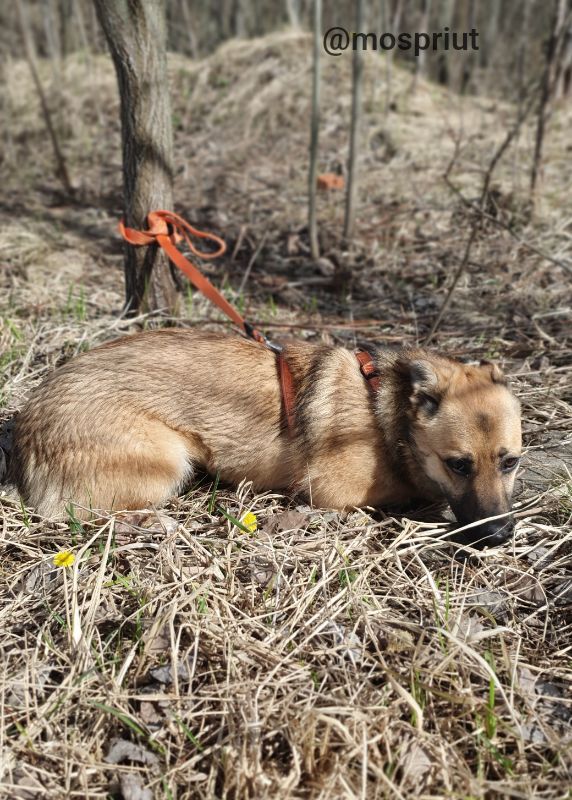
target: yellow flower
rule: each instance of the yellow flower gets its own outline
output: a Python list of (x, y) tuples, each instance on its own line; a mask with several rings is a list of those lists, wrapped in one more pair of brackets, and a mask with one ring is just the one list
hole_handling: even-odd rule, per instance
[(60, 551), (53, 557), (53, 562), (55, 566), (63, 568), (70, 567), (74, 564), (75, 558), (74, 554), (69, 551)]
[(247, 528), (250, 533), (257, 531), (257, 519), (256, 515), (252, 512), (247, 512), (244, 516), (241, 521), (243, 526)]

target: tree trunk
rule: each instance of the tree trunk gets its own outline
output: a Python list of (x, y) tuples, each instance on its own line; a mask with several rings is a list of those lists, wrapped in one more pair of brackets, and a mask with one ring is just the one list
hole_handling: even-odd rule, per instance
[(75, 47), (73, 24), (73, 0), (60, 0), (59, 5), (59, 21), (60, 29), (59, 33), (61, 52), (62, 57), (68, 55), (74, 51)]
[[(443, 50), (438, 53), (437, 60), (437, 78), (438, 82), (448, 87), (451, 82), (451, 71), (450, 62), (451, 53)], [(438, 14), (438, 25), (440, 29), (449, 26), (453, 31), (454, 9), (455, 0), (440, 0)]]
[(562, 54), (560, 72), (555, 90), (555, 100), (561, 100), (569, 95), (572, 82), (572, 2), (569, 1), (568, 6), (566, 28), (563, 34)]
[(318, 142), (320, 118), (320, 60), (322, 16), (321, 0), (314, 0), (313, 67), (310, 153), (309, 182), (309, 235), (312, 259), (317, 260), (320, 254), (317, 228), (316, 209), (318, 150)]
[[(426, 73), (426, 50), (421, 50), (415, 62), (415, 67), (414, 78), (412, 86), (414, 92), (416, 91), (420, 74), (425, 77)], [(419, 31), (427, 33), (430, 31), (431, 0), (422, 0), (422, 12), (419, 27)], [(397, 35), (398, 31), (394, 31), (394, 34)]]
[(527, 62), (527, 57), (530, 46), (530, 14), (531, 0), (524, 0), (523, 6), (519, 10), (521, 21), (516, 68), (517, 98), (519, 110), (521, 109), (524, 101), (526, 90), (527, 74), (526, 70)]
[[(116, 70), (120, 94), (122, 131), (124, 205), (125, 225), (138, 229), (146, 229), (146, 218), (149, 211), (173, 208), (173, 141), (170, 100), (167, 80), (165, 0), (95, 0), (97, 14), (109, 46)], [(176, 286), (172, 277), (168, 259), (156, 246), (141, 247), (125, 246), (126, 309), (128, 313), (162, 309), (175, 313), (177, 307)]]
[[(358, 187), (357, 162), (359, 142), (361, 115), (361, 103), (363, 68), (363, 52), (356, 47), (352, 55), (352, 102), (349, 159), (348, 168), (348, 182), (346, 200), (344, 228), (344, 239), (349, 242), (353, 233), (355, 217), (355, 209)], [(364, 0), (357, 0), (356, 7), (356, 31), (360, 32), (364, 30), (363, 25)]]
[(493, 0), (490, 4), (488, 21), (486, 27), (484, 38), (480, 51), (481, 61), (481, 67), (486, 68), (490, 66), (493, 59), (493, 54), (497, 43), (501, 19), (502, 3), (498, 0)]
[(566, 15), (566, 0), (555, 0), (553, 10), (553, 18), (551, 31), (547, 46), (545, 64), (542, 82), (538, 112), (534, 154), (531, 172), (531, 192), (534, 202), (539, 176), (541, 178), (544, 136), (555, 88), (557, 84), (559, 75), (559, 61), (561, 40), (565, 32), (564, 28)]
[(294, 29), (298, 30), (300, 27), (300, 11), (299, 4), (298, 0), (286, 0), (286, 6), (287, 14), (290, 26)]
[[(463, 53), (461, 70), (460, 93), (465, 94), (470, 87), (472, 77), (475, 64), (474, 54), (470, 52)], [(468, 0), (466, 30), (471, 31), (475, 26), (476, 10), (474, 0)]]
[(61, 180), (65, 193), (70, 196), (74, 196), (74, 190), (69, 175), (66, 162), (61, 148), (45, 93), (41, 81), (38, 69), (33, 39), (30, 30), (30, 24), (26, 8), (21, 0), (17, 0), (17, 6), (25, 54), (38, 95), (42, 112), (46, 126), (53, 148), (56, 166), (56, 175)]
[[(392, 106), (392, 80), (393, 50), (387, 50), (385, 53), (386, 67), (386, 87), (385, 112), (386, 121)], [(399, 27), (401, 22), (402, 12), (402, 0), (396, 0), (394, 11), (391, 17), (390, 25), (389, 29), (384, 28), (384, 31), (390, 32), (397, 36), (399, 32)], [(387, 16), (389, 18), (391, 13), (389, 9)], [(363, 30), (363, 26), (356, 29)]]

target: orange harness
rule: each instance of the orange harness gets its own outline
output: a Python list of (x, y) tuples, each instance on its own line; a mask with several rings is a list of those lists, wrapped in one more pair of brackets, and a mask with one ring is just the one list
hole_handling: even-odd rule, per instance
[[(226, 244), (221, 238), (213, 234), (196, 229), (180, 216), (172, 212), (160, 210), (149, 213), (147, 217), (148, 229), (144, 231), (126, 227), (122, 220), (119, 224), (119, 230), (124, 239), (129, 243), (136, 246), (146, 246), (157, 244), (165, 251), (169, 258), (189, 279), (196, 288), (242, 329), (247, 336), (269, 348), (276, 354), (279, 380), (284, 414), (289, 432), (293, 435), (295, 423), (294, 407), (295, 403), (295, 389), (291, 371), (284, 355), (282, 346), (270, 340), (254, 326), (247, 322), (242, 316), (221, 294), (196, 266), (179, 251), (176, 246), (180, 241), (185, 241), (191, 253), (206, 261), (223, 255), (226, 249)], [(374, 394), (379, 387), (380, 377), (369, 353), (359, 349), (355, 354), (360, 366), (360, 371)], [(207, 240), (217, 245), (217, 249), (209, 252), (201, 251), (193, 244), (191, 236)]]

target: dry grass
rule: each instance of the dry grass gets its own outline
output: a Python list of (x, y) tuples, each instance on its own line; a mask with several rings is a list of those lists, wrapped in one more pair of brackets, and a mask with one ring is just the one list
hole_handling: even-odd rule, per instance
[[(14, 492), (0, 490), (2, 581), (0, 796), (8, 798), (383, 798), (569, 798), (572, 767), (572, 622), (570, 437), (570, 289), (566, 271), (528, 246), (571, 264), (571, 210), (566, 192), (570, 110), (555, 115), (548, 144), (544, 191), (534, 220), (527, 214), (525, 189), (532, 129), (526, 128), (495, 175), (495, 213), (522, 241), (492, 223), (483, 231), (436, 342), (458, 355), (500, 357), (523, 403), (527, 457), (516, 505), (520, 517), (514, 543), (461, 560), (442, 538), (448, 524), (436, 511), (405, 515), (362, 511), (345, 515), (292, 506), (281, 496), (215, 488), (209, 478), (161, 511), (130, 522), (118, 517), (82, 527), (73, 519), (55, 527), (22, 509)], [(509, 106), (483, 99), (456, 99), (422, 82), (415, 97), (408, 93), (411, 76), (396, 70), (397, 111), (383, 121), (383, 62), (368, 59), (362, 197), (358, 242), (347, 252), (338, 239), (343, 202), (336, 194), (319, 199), (325, 260), (317, 270), (308, 257), (305, 230), (309, 45), (304, 35), (280, 34), (257, 42), (228, 44), (200, 66), (173, 60), (179, 210), (224, 234), (237, 257), (224, 260), (224, 290), (270, 330), (353, 345), (354, 336), (386, 343), (419, 341), (428, 331), (468, 232), (471, 220), (441, 179), (458, 139), (461, 148), (452, 179), (469, 196), (477, 196), (482, 172), (515, 113)], [(12, 79), (1, 100), (5, 126), (2, 182), (9, 195), (0, 208), (0, 352), (3, 416), (9, 416), (49, 369), (75, 353), (149, 321), (119, 318), (122, 295), (120, 247), (111, 234), (119, 209), (117, 104), (111, 70), (106, 60), (72, 58), (57, 73), (43, 65), (78, 195), (76, 204), (65, 203), (50, 172), (50, 155), (25, 64), (8, 64)], [(326, 60), (321, 170), (328, 171), (346, 159), (349, 62), (344, 58)], [(217, 316), (202, 299), (188, 295), (180, 322), (214, 326)], [(237, 290), (244, 270), (264, 235), (265, 242), (243, 297)], [(55, 568), (52, 557), (63, 549), (75, 553), (73, 567)], [(248, 535), (235, 522), (254, 511), (259, 528)]]

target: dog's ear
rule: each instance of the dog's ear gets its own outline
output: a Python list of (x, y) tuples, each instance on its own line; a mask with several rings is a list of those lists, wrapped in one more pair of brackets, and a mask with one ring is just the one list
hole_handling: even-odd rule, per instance
[(486, 371), (489, 375), (492, 382), (504, 385), (507, 385), (508, 382), (506, 377), (502, 371), (497, 364), (487, 360), (480, 360), (480, 368)]
[(437, 411), (441, 400), (442, 394), (439, 384), (439, 379), (436, 371), (433, 365), (427, 360), (416, 360), (409, 362), (408, 368), (412, 392), (410, 399), (412, 404), (417, 410), (422, 412), (429, 416), (433, 416)]

